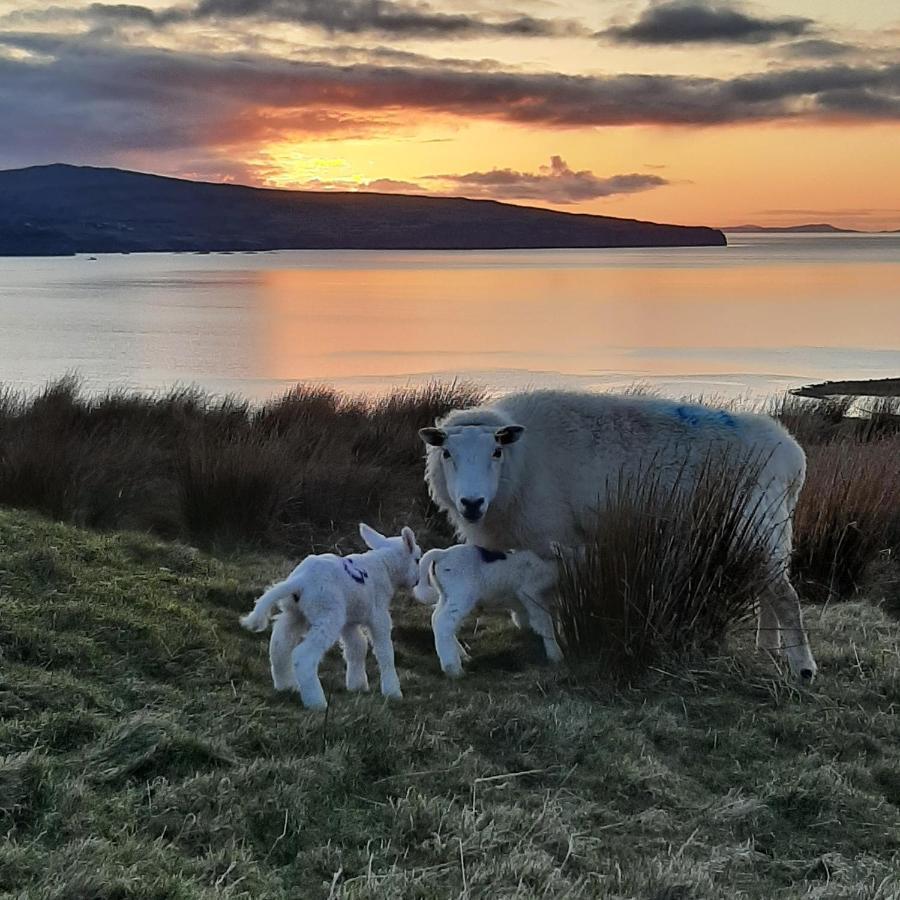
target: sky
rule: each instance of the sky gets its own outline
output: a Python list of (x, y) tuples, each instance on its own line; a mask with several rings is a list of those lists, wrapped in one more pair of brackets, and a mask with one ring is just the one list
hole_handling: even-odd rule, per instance
[(136, 0), (124, 3), (0, 0), (0, 169), (59, 162), (128, 168), (182, 177), (296, 189), (365, 190), (485, 198), (570, 211), (714, 226), (824, 222), (867, 230), (900, 229), (900, 7), (896, 0), (796, 0), (745, 2), (726, 0), (459, 0)]

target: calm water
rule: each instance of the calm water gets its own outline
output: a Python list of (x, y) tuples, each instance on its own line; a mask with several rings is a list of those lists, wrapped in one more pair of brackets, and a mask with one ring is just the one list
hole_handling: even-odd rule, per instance
[(192, 382), (218, 393), (236, 392), (259, 400), (302, 380), (324, 381), (355, 391), (378, 392), (394, 385), (462, 375), (501, 389), (535, 385), (616, 387), (642, 380), (669, 392), (730, 396), (767, 394), (816, 379), (900, 376), (900, 236), (729, 235), (730, 247), (697, 249), (446, 252), (287, 251), (256, 254), (157, 254), (46, 259), (0, 259), (0, 383), (29, 391), (66, 372), (77, 371), (92, 391), (116, 387), (159, 389)]

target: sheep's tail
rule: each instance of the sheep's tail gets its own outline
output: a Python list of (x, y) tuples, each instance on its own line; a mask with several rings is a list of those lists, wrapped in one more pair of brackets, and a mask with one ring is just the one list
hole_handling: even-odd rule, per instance
[(274, 609), (280, 600), (294, 593), (300, 593), (300, 588), (295, 581), (287, 580), (270, 587), (256, 602), (253, 610), (248, 614), (240, 618), (240, 623), (245, 629), (256, 632), (266, 631)]

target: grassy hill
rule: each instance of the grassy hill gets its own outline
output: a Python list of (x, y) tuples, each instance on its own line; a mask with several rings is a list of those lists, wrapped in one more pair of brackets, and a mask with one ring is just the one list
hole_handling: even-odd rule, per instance
[(182, 545), (127, 533), (102, 535), (0, 509), (0, 835), (0, 897), (45, 900), (201, 898), (654, 898), (897, 898), (900, 887), (900, 631), (875, 603), (851, 602), (806, 609), (821, 676), (811, 691), (797, 692), (753, 646), (751, 634), (735, 634), (719, 657), (654, 671), (633, 687), (606, 688), (543, 665), (536, 643), (501, 620), (482, 621), (475, 636), (465, 633), (474, 661), (464, 681), (451, 684), (437, 669), (425, 609), (397, 601), (395, 641), (405, 700), (398, 704), (342, 693), (337, 655), (323, 667), (323, 683), (334, 690), (327, 719), (270, 692), (265, 640), (241, 631), (236, 620), (264, 584), (289, 569), (287, 558), (259, 555), (217, 558)]
[(273, 250), (282, 249), (465, 249), (693, 246), (725, 246), (725, 235), (713, 228), (662, 224), (605, 216), (567, 213), (482, 200), (368, 193), (274, 190), (227, 184), (204, 183), (108, 168), (49, 165), (0, 172), (0, 255), (57, 255), (108, 252)]

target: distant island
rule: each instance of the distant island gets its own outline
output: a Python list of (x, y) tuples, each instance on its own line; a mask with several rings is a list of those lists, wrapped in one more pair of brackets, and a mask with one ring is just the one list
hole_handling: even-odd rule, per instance
[(895, 231), (865, 231), (838, 227), (828, 223), (813, 223), (788, 226), (765, 226), (749, 224), (721, 228), (723, 232), (742, 233), (798, 233), (821, 234), (888, 234), (899, 233)]
[(0, 255), (70, 255), (78, 253), (259, 251), (289, 249), (472, 249), (724, 246), (727, 240), (720, 230), (707, 227), (670, 225), (596, 215), (575, 214), (490, 201), (374, 193), (290, 191), (186, 180), (116, 169), (57, 164), (0, 171)]

